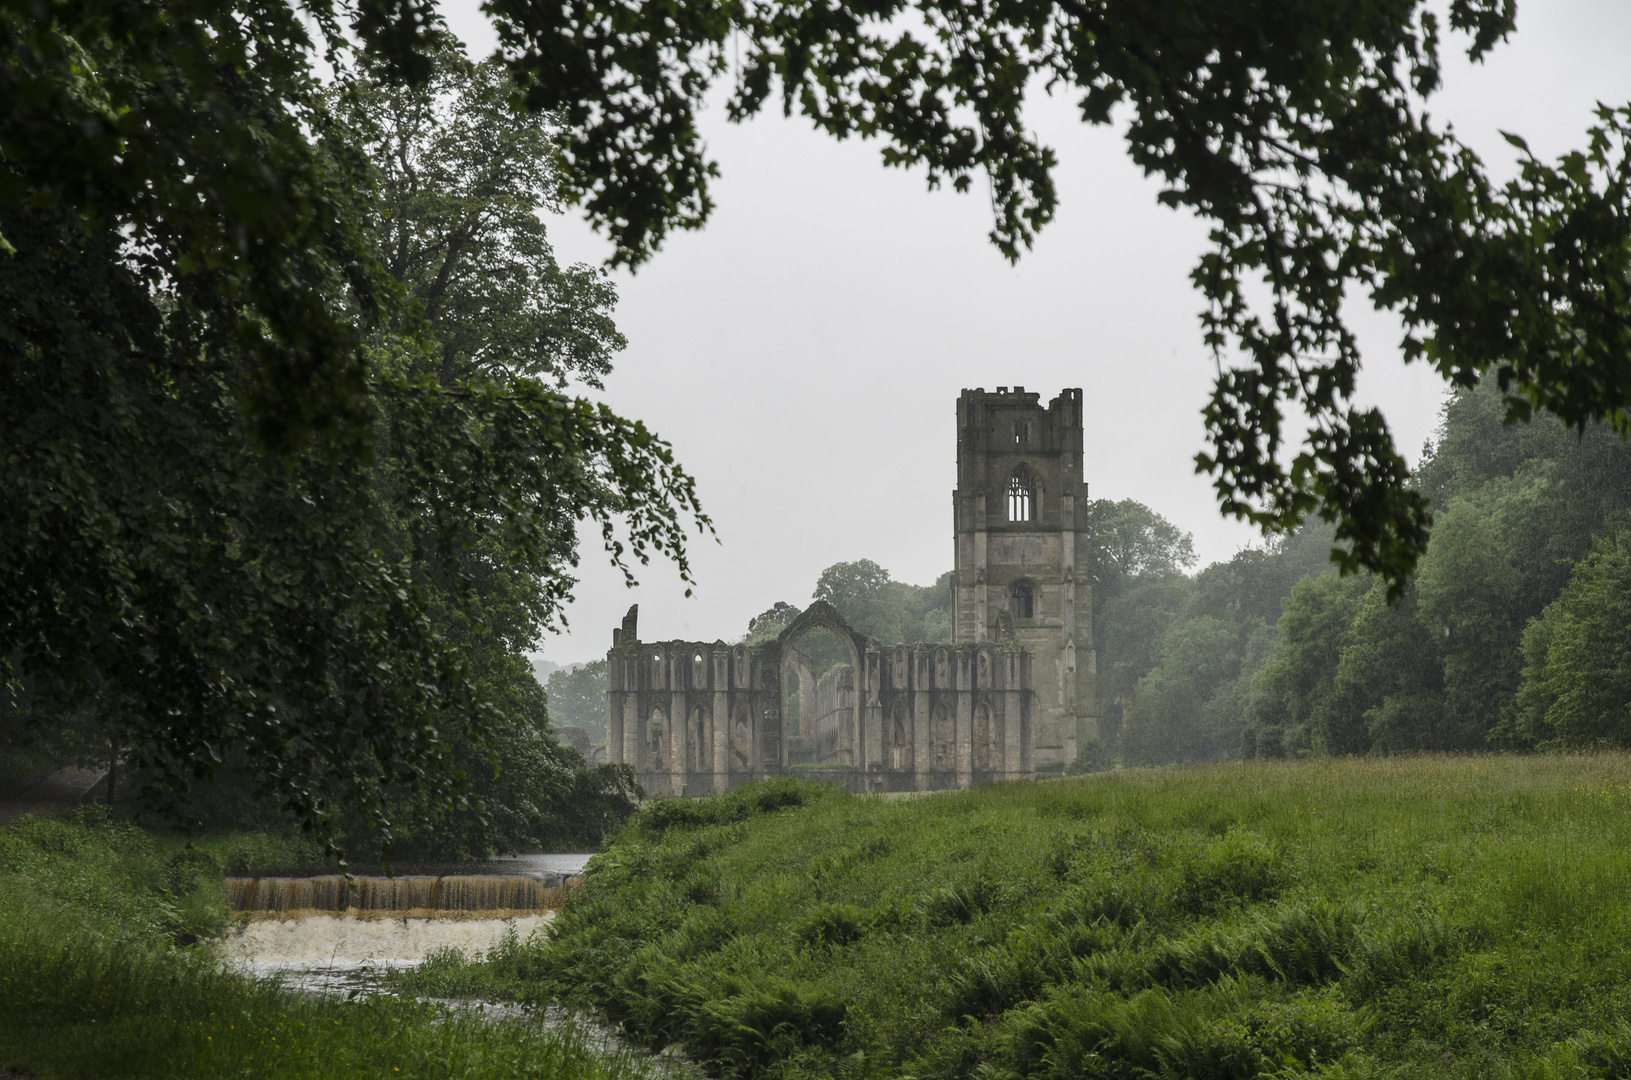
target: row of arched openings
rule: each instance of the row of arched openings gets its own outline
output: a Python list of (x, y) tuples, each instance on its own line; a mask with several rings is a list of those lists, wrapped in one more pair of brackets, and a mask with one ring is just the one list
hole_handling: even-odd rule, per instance
[[(704, 709), (700, 707), (693, 709), (687, 723), (684, 768), (690, 771), (708, 771), (710, 751), (707, 736), (707, 718)], [(665, 737), (667, 721), (662, 709), (653, 709), (647, 727), (647, 744), (646, 768), (652, 771), (663, 771), (673, 764), (673, 747)], [(751, 764), (752, 736), (750, 717), (746, 705), (739, 705), (732, 719), (730, 735), (730, 750), (737, 770), (746, 770)]]
[[(972, 767), (979, 771), (992, 771), (1000, 765), (1001, 757), (996, 728), (989, 707), (982, 703), (975, 707), (972, 737)], [(931, 715), (929, 736), (930, 770), (949, 770), (956, 768), (955, 723), (944, 705), (936, 705)], [(904, 702), (897, 702), (892, 713), (887, 763), (891, 769), (909, 771), (915, 768), (915, 752), (911, 736), (911, 721)]]
[[(955, 724), (946, 706), (936, 705), (931, 715), (930, 730), (930, 769), (949, 770), (956, 768)], [(888, 756), (890, 769), (910, 771), (916, 766), (909, 713), (904, 702), (897, 702), (892, 713)], [(982, 703), (975, 708), (972, 753), (974, 769), (984, 771), (995, 768), (1000, 759), (995, 726), (988, 706)], [(661, 709), (655, 709), (649, 718), (647, 769), (661, 771), (670, 767), (672, 748), (665, 737), (666, 719)], [(692, 712), (686, 734), (686, 769), (703, 772), (707, 764), (706, 715), (700, 707)], [(733, 762), (737, 769), (744, 770), (750, 766), (752, 739), (749, 714), (745, 708), (739, 708), (733, 718), (730, 743)]]

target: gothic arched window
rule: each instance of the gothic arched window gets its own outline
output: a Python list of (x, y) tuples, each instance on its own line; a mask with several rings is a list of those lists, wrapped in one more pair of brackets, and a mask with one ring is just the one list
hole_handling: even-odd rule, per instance
[(1026, 522), (1035, 520), (1037, 515), (1036, 483), (1033, 474), (1029, 468), (1022, 464), (1016, 470), (1010, 480), (1008, 492), (1008, 520), (1012, 522)]
[(1034, 592), (1032, 584), (1026, 580), (1014, 584), (1012, 588), (1012, 613), (1015, 619), (1029, 619), (1034, 617)]
[(973, 729), (973, 762), (975, 770), (988, 771), (996, 767), (998, 763), (997, 740), (989, 707), (982, 702), (975, 710)]
[(749, 713), (746, 704), (737, 704), (732, 731), (731, 746), (736, 768), (744, 771), (749, 768), (752, 760), (752, 744), (753, 738)]
[(931, 722), (931, 753), (932, 767), (941, 770), (949, 770), (955, 767), (955, 738), (953, 722), (949, 713), (944, 705), (936, 705)]
[(890, 767), (898, 770), (911, 768), (913, 763), (908, 718), (904, 702), (897, 702), (893, 710), (891, 742), (889, 753)]
[(693, 710), (691, 720), (691, 730), (694, 736), (688, 749), (692, 768), (698, 772), (707, 769), (709, 760), (708, 751), (706, 717), (703, 709), (699, 707)]
[(654, 770), (660, 770), (664, 768), (664, 717), (662, 711), (659, 709), (652, 712), (648, 726), (649, 750), (649, 767)]

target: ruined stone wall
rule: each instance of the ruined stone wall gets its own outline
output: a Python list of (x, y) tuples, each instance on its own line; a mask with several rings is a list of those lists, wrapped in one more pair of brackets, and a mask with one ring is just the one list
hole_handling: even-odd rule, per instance
[[(855, 792), (937, 790), (1035, 776), (1037, 765), (1036, 730), (1037, 695), (1032, 684), (1032, 656), (1015, 644), (981, 643), (885, 646), (852, 630), (828, 604), (817, 602), (774, 640), (752, 646), (680, 641), (639, 641), (633, 608), (607, 654), (608, 758), (633, 765), (649, 795), (694, 795), (728, 790), (750, 780), (787, 773), (842, 783)], [(819, 678), (791, 680), (807, 696), (799, 711), (814, 752), (809, 764), (789, 765), (783, 727), (789, 683), (781, 666), (802, 634), (817, 626), (830, 628), (850, 644), (852, 662), (838, 664)]]
[(780, 772), (784, 763), (781, 724), (781, 695), (776, 684), (780, 651), (774, 643), (753, 648), (687, 641), (641, 642), (634, 632), (633, 610), (607, 655), (608, 760), (633, 765), (649, 795), (676, 795), (728, 790), (737, 784)]

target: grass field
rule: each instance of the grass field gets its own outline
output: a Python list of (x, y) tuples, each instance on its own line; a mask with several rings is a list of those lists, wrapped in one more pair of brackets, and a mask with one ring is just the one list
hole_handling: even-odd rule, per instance
[(532, 1022), (491, 1021), (433, 1004), (393, 999), (349, 1001), (290, 994), (222, 970), (204, 947), (227, 923), (221, 875), (299, 861), (300, 844), (256, 835), (217, 838), (190, 846), (151, 835), (92, 810), (67, 819), (24, 818), (0, 829), (0, 1065), (48, 1080), (111, 1078), (538, 1078), (542, 1080), (646, 1080), (656, 1072), (642, 1056), (603, 1051), (570, 1026), (544, 1031)]
[(568, 1001), (597, 1010), (651, 1049), (677, 1044), (711, 1068), (732, 1076), (1008, 1080), (1170, 1076), (1631, 1077), (1631, 758), (1607, 755), (1319, 760), (1116, 773), (887, 802), (784, 779), (698, 802), (656, 802), (591, 867), (586, 888), (556, 923), (553, 943), (517, 943), (476, 966), (443, 956), (409, 978), (418, 990)]

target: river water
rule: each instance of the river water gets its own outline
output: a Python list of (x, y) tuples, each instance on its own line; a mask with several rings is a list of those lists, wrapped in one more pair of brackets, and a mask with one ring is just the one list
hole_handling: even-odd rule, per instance
[(589, 854), (527, 854), (456, 867), (402, 866), (393, 879), (361, 878), (354, 893), (330, 875), (305, 878), (286, 876), (227, 880), (229, 900), (247, 915), (246, 921), (218, 945), (218, 956), (233, 966), (291, 988), (326, 993), (361, 994), (376, 992), (380, 977), (389, 970), (417, 965), (437, 950), (454, 949), (468, 957), (491, 951), (510, 935), (523, 942), (544, 929), (552, 917), (563, 880), (581, 874)]

